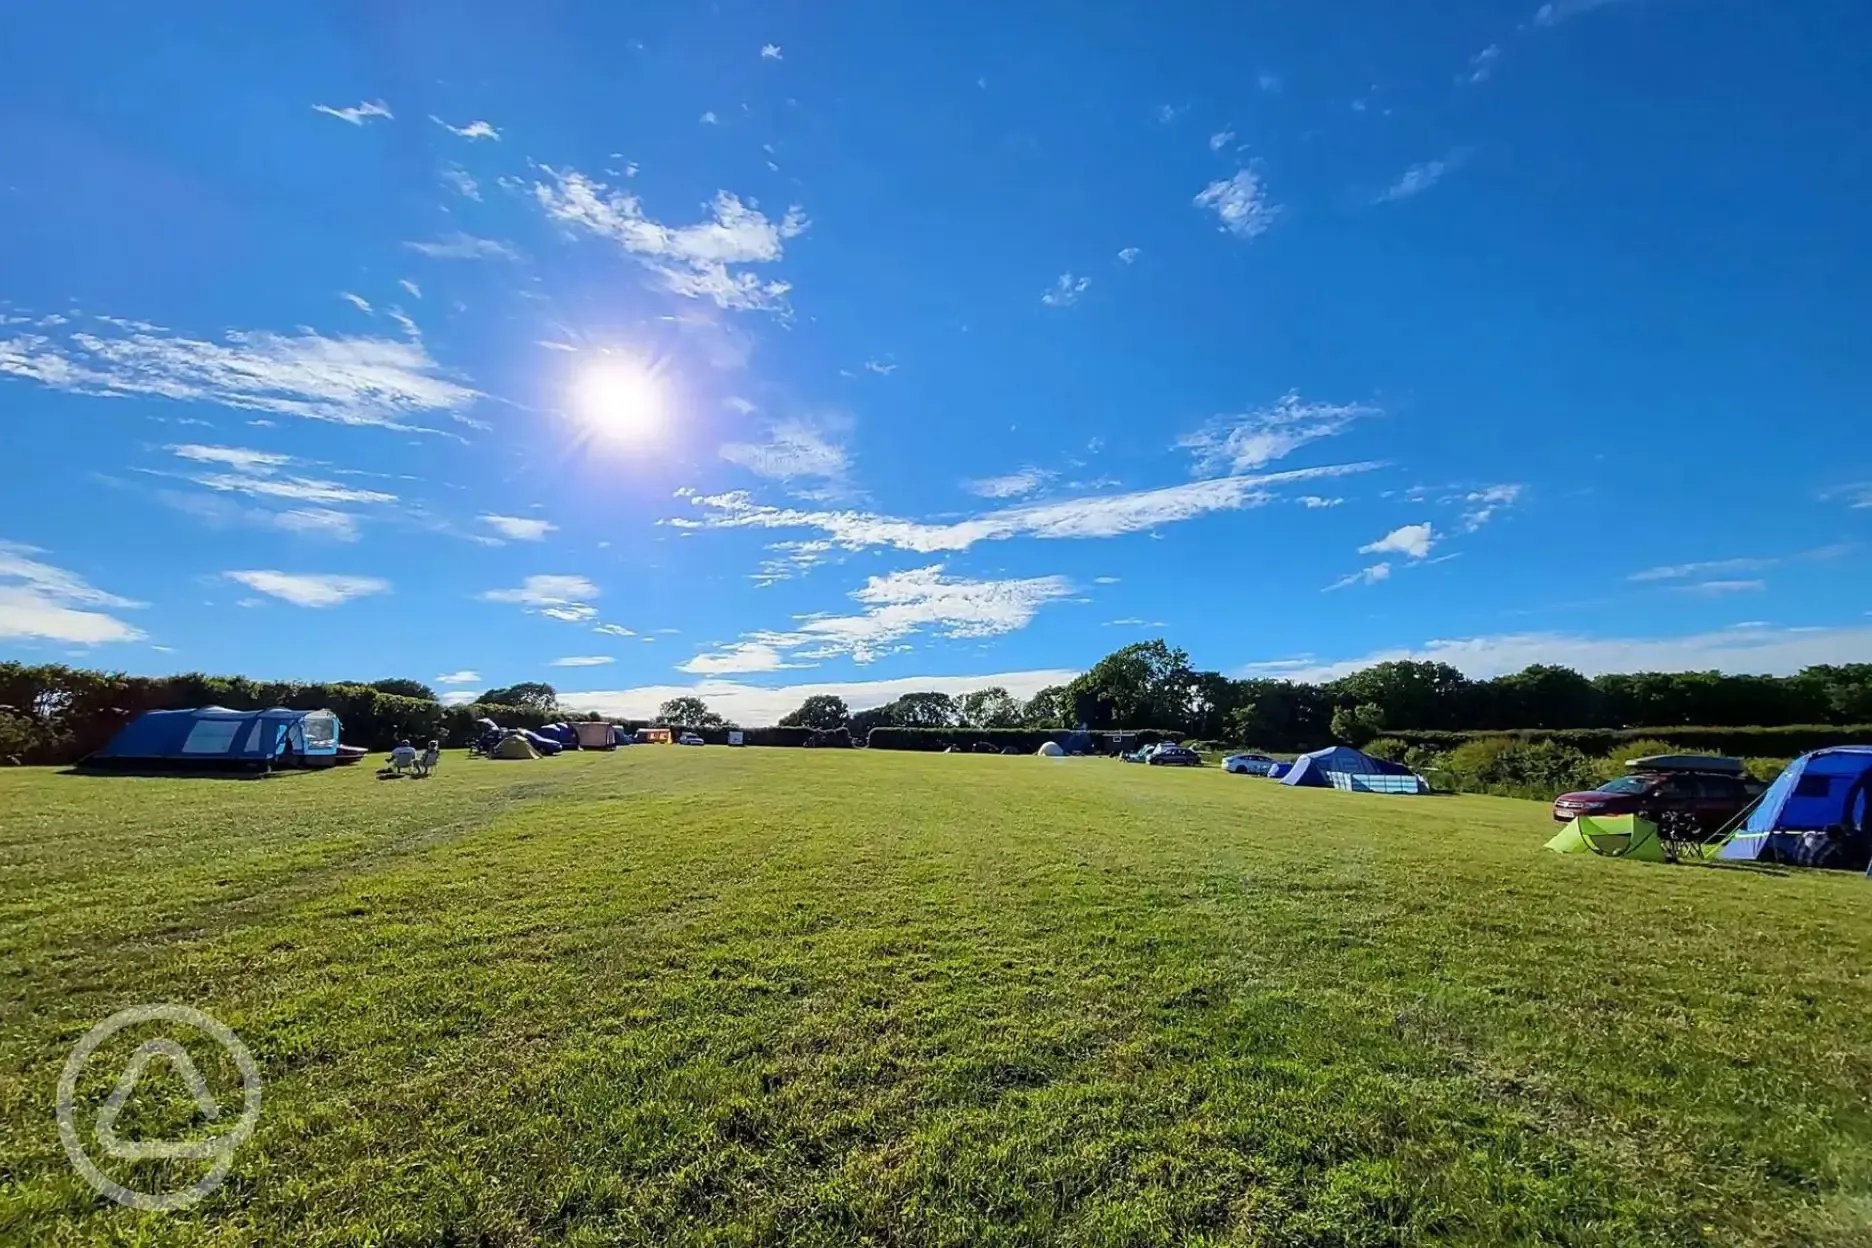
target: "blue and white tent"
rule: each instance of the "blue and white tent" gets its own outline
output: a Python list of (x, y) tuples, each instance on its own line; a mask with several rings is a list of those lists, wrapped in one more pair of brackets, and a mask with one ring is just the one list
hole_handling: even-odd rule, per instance
[(87, 765), (111, 767), (244, 767), (330, 765), (338, 760), (340, 719), (330, 710), (296, 710), (285, 708), (245, 711), (213, 706), (200, 708), (147, 712), (126, 724), (109, 743), (86, 760)]
[(1809, 753), (1791, 763), (1761, 797), (1742, 828), (1723, 845), (1717, 857), (1733, 861), (1761, 860), (1808, 863), (1813, 847), (1811, 833), (1842, 832), (1846, 841), (1858, 841), (1863, 854), (1865, 838), (1872, 837), (1872, 746), (1840, 746)]
[[(1346, 746), (1335, 746), (1301, 755), (1279, 779), (1281, 784), (1297, 787), (1333, 787), (1366, 791), (1401, 792), (1414, 793), (1420, 791), (1414, 774), (1408, 767), (1368, 755)], [(1381, 779), (1389, 777), (1409, 778), (1408, 786), (1402, 779), (1391, 783)]]

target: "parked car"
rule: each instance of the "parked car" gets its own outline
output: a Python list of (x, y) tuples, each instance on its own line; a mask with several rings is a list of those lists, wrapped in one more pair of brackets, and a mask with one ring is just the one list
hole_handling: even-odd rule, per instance
[(1201, 759), (1196, 752), (1183, 746), (1170, 743), (1164, 743), (1154, 747), (1147, 760), (1148, 765), (1159, 766), (1202, 766)]
[(1122, 761), (1133, 763), (1147, 763), (1159, 746), (1153, 744), (1142, 747), (1134, 752), (1121, 754)]
[(1591, 790), (1562, 794), (1553, 802), (1553, 820), (1564, 823), (1580, 815), (1607, 816), (1634, 813), (1655, 822), (1677, 815), (1686, 816), (1707, 834), (1719, 831), (1734, 820), (1765, 788), (1760, 782), (1747, 775), (1740, 760), (1676, 756), (1632, 760), (1629, 772)]
[(691, 733), (684, 733), (677, 739), (677, 744), (687, 746), (701, 746), (705, 745), (704, 740), (698, 735)]
[(1231, 773), (1265, 777), (1277, 764), (1277, 760), (1267, 755), (1255, 752), (1244, 752), (1227, 756), (1222, 760), (1225, 771)]

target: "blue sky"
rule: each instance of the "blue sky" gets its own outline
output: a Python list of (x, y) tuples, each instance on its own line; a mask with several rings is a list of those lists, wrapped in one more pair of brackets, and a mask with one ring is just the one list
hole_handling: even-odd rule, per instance
[(1776, 7), (1719, 0), (1495, 0), (1408, 6), (1356, 1), (1338, 5), (651, 4), (202, 6), (177, 17), (123, 4), (12, 13), (0, 52), (0, 422), (0, 656), (156, 672), (189, 669), (301, 678), (416, 676), (458, 693), (536, 678), (623, 712), (692, 686), (751, 723), (829, 687), (864, 705), (912, 688), (1038, 687), (1128, 641), (1163, 634), (1222, 671), (1328, 676), (1376, 656), (1434, 655), (1482, 676), (1532, 663), (1776, 671), (1872, 657), (1872, 363), (1861, 341), (1872, 263), (1866, 242), (1869, 11), (1845, 0)]

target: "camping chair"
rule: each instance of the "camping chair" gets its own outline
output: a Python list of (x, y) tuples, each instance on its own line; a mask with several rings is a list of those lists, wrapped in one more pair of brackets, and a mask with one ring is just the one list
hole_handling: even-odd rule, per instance
[(439, 750), (431, 746), (423, 752), (414, 765), (416, 778), (427, 778), (434, 770), (439, 762)]
[(1686, 811), (1676, 810), (1664, 810), (1653, 817), (1659, 842), (1669, 862), (1702, 861), (1706, 856), (1706, 843), (1703, 831), (1695, 816)]

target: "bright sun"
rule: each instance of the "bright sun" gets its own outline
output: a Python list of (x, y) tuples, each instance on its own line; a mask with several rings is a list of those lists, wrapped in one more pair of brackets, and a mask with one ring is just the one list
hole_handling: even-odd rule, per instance
[(664, 421), (664, 394), (660, 380), (649, 366), (637, 361), (613, 358), (590, 365), (575, 381), (574, 406), (578, 414), (594, 432), (614, 438), (636, 441), (650, 437)]

